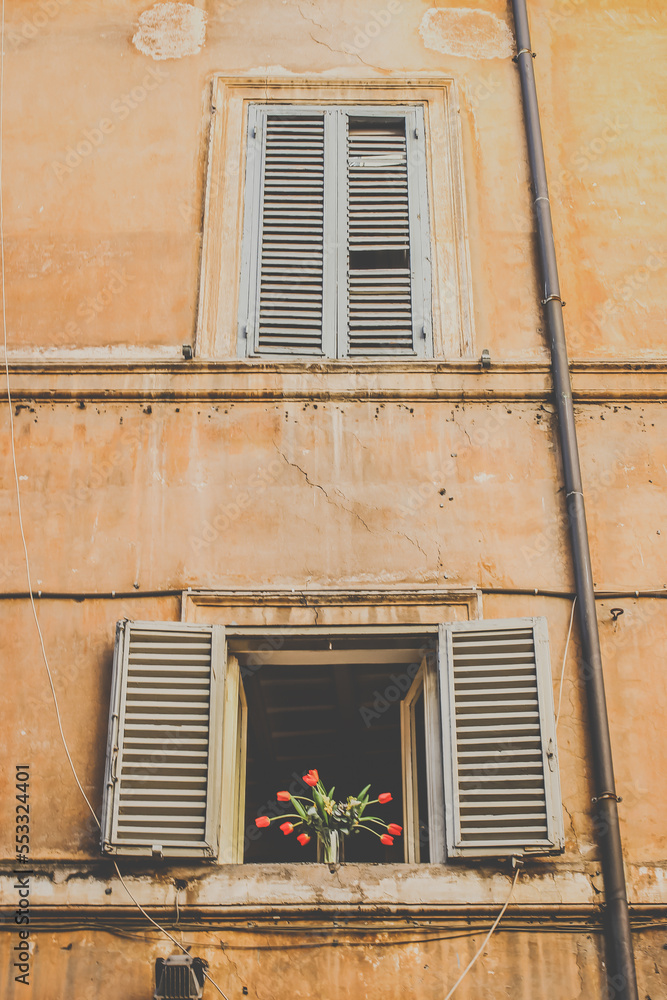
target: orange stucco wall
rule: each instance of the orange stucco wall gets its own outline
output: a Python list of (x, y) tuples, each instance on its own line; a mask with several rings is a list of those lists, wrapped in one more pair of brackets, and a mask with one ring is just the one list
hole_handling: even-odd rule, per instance
[[(423, 0), (210, 0), (193, 4), (7, 0), (5, 42), (3, 176), (7, 336), (18, 475), (34, 590), (46, 592), (133, 592), (124, 599), (37, 600), (37, 609), (72, 757), (94, 809), (101, 805), (115, 621), (121, 618), (179, 620), (180, 596), (140, 597), (142, 591), (470, 588), (571, 591), (573, 585), (546, 337), (542, 320), (527, 158), (509, 5), (502, 0), (431, 6)], [(629, 889), (637, 921), (665, 920), (667, 813), (660, 782), (666, 767), (664, 656), (667, 602), (640, 593), (664, 589), (667, 536), (666, 300), (667, 250), (664, 220), (664, 93), (667, 11), (655, 0), (544, 0), (528, 3), (561, 275), (596, 589), (639, 594), (597, 602)], [(453, 81), (455, 129), (460, 131), (465, 240), (472, 305), (471, 350), (422, 363), (245, 362), (229, 354), (183, 360), (182, 344), (199, 346), (197, 323), (213, 75), (265, 84), (300, 81)], [(4, 599), (1, 795), (12, 817), (14, 764), (31, 763), (31, 848), (39, 873), (32, 907), (61, 907), (72, 923), (58, 932), (53, 913), (33, 936), (31, 988), (15, 983), (10, 962), (15, 933), (4, 934), (3, 980), (8, 998), (151, 996), (151, 962), (172, 948), (114, 910), (114, 935), (99, 929), (110, 885), (116, 907), (128, 904), (111, 872), (100, 866), (97, 834), (64, 756), (29, 601)], [(599, 908), (603, 889), (590, 811), (591, 767), (576, 625), (567, 655), (558, 734), (566, 841), (562, 859), (532, 862), (516, 888), (516, 931), (498, 935), (456, 996), (603, 997)], [(225, 932), (201, 917), (191, 936), (229, 996), (276, 996), (442, 996), (481, 943), (481, 937), (392, 945), (382, 935), (313, 948), (317, 920), (289, 931), (290, 951), (279, 934)], [(7, 594), (27, 589), (5, 403), (0, 412), (0, 589)], [(571, 607), (569, 598), (484, 594), (484, 618), (547, 616), (556, 701)], [(442, 905), (503, 905), (509, 883), (483, 866), (468, 865), (448, 874)], [(667, 999), (660, 932), (637, 928), (640, 996)], [(565, 933), (530, 928), (527, 906), (581, 907), (590, 925)], [(160, 905), (173, 876), (133, 867), (134, 889), (147, 906)], [(253, 900), (287, 898), (254, 873)], [(7, 874), (14, 856), (11, 822), (0, 846)], [(3, 902), (10, 929), (15, 896), (9, 875)], [(203, 895), (217, 893), (214, 875), (199, 872)], [(490, 371), (477, 364), (483, 348), (491, 353)], [(355, 623), (355, 610), (340, 611), (340, 623)], [(355, 887), (340, 896), (356, 906)]]

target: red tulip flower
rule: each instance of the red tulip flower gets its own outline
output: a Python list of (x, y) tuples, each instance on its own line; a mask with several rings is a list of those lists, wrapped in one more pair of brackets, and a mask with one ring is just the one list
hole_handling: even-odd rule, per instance
[(294, 825), (287, 821), (280, 825), (280, 828), (284, 835), (288, 835), (292, 833), (294, 829)]
[(297, 839), (301, 846), (305, 846), (311, 839), (309, 835), (305, 833), (302, 833), (298, 835)]
[(279, 791), (277, 794), (277, 801), (282, 802), (289, 802), (291, 797), (289, 791)]
[(319, 775), (317, 769), (311, 769), (307, 774), (303, 776), (303, 781), (312, 788), (317, 785), (319, 781)]
[(402, 835), (402, 828), (400, 825), (393, 823), (389, 824), (387, 829), (389, 834), (397, 837)]
[(388, 846), (394, 845), (393, 844), (393, 839), (390, 835), (385, 834), (380, 837), (382, 843)]
[(378, 802), (381, 804), (385, 804), (392, 801), (392, 797), (391, 793), (381, 793), (378, 797)]
[(257, 827), (262, 828), (269, 827), (270, 823), (270, 820), (268, 816), (261, 816), (256, 818), (255, 822)]

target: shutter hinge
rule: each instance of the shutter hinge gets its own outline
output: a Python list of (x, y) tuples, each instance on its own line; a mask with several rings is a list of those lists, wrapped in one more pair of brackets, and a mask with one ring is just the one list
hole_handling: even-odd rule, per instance
[(257, 126), (255, 125), (253, 125), (251, 133), (252, 138), (256, 138), (257, 134)]
[(420, 334), (421, 338), (425, 340), (427, 337), (427, 331), (426, 324), (422, 324)]
[(420, 137), (419, 128), (415, 127), (414, 132), (414, 136), (417, 140)]
[(550, 739), (546, 751), (546, 755), (549, 763), (549, 767), (552, 772), (554, 771), (554, 767), (555, 751), (553, 739)]

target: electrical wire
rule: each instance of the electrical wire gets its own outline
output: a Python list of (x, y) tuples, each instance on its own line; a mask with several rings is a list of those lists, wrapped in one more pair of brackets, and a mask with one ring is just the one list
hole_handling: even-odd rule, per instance
[(558, 701), (555, 724), (557, 730), (560, 715), (563, 690), (564, 676), (568, 651), (573, 624), (575, 608), (577, 599), (575, 595), (572, 605), (568, 631), (564, 653), (560, 679)]
[[(54, 705), (60, 737), (76, 784), (98, 828), (101, 829), (100, 822), (81, 783), (69, 750), (62, 723), (60, 709), (46, 650), (42, 631), (37, 613), (32, 584), (29, 554), (24, 527), (16, 450), (13, 405), (11, 393), (8, 351), (8, 334), (6, 308), (6, 280), (4, 234), (3, 170), (4, 158), (4, 84), (5, 0), (2, 0), (1, 14), (0, 65), (0, 285), (2, 296), (2, 317), (5, 370), (10, 430), (10, 439), (19, 529), (24, 557), (28, 592), (33, 616)], [(141, 913), (182, 951), (188, 954), (187, 950), (167, 931), (149, 916), (130, 891), (121, 874), (115, 859), (114, 866), (124, 888)], [(205, 977), (226, 1000), (226, 996), (214, 980), (204, 971)]]
[(445, 1000), (450, 1000), (450, 999), (458, 987), (480, 956), (503, 916), (511, 900), (516, 885), (518, 880), (520, 869), (517, 867), (507, 899), (496, 919), (486, 936), (479, 949), (445, 998)]
[[(116, 872), (125, 890), (144, 917), (172, 942), (178, 948), (185, 954), (189, 955), (188, 949), (180, 943), (163, 927), (154, 920), (145, 910), (134, 896), (123, 878), (117, 863), (114, 858), (113, 862)], [(228, 1000), (227, 996), (207, 972), (202, 970), (205, 977), (225, 1000)]]
[(29, 597), (43, 659), (53, 699), (58, 726), (69, 764), (78, 787), (87, 805), (99, 826), (96, 815), (79, 779), (65, 739), (58, 701), (46, 652), (43, 636), (36, 609), (32, 586), (29, 556), (24, 528), (16, 453), (13, 403), (11, 395), (8, 353), (8, 332), (7, 328), (4, 232), (3, 170), (4, 158), (4, 64), (5, 16), (5, 0), (2, 0), (2, 51), (0, 57), (0, 263), (2, 302), (2, 314), (4, 357), (10, 429), (10, 441), (17, 507), (18, 521), (24, 556)]
[[(126, 926), (91, 920), (84, 922), (55, 920), (41, 922), (36, 916), (31, 922), (31, 933), (51, 933), (56, 929), (61, 932), (98, 932), (135, 940), (159, 940), (161, 932), (156, 933), (149, 929), (130, 929)], [(239, 944), (221, 943), (224, 951), (250, 951), (295, 950), (330, 947), (367, 947), (369, 942), (361, 940), (340, 940), (346, 933), (358, 937), (362, 932), (356, 928), (329, 928), (326, 933), (337, 936), (335, 941), (320, 940), (312, 943), (282, 941), (278, 944)], [(496, 933), (523, 934), (603, 934), (604, 926), (601, 918), (597, 923), (529, 923), (507, 920), (496, 929)], [(177, 928), (186, 934), (229, 934), (233, 932), (270, 936), (288, 931), (300, 935), (316, 936), (326, 932), (302, 927), (296, 928), (231, 926), (203, 927), (198, 923), (189, 923), (185, 921)], [(373, 947), (389, 947), (476, 937), (484, 931), (483, 927), (451, 929), (451, 933), (435, 933), (448, 927), (427, 928), (419, 926), (413, 929), (422, 933), (434, 932), (428, 937), (373, 942)], [(632, 920), (633, 933), (667, 929), (667, 922), (663, 920)], [(184, 939), (189, 947), (212, 947), (211, 943)], [(376, 935), (384, 935), (388, 933), (382, 926), (364, 929)], [(393, 929), (406, 934), (412, 929), (406, 927)]]

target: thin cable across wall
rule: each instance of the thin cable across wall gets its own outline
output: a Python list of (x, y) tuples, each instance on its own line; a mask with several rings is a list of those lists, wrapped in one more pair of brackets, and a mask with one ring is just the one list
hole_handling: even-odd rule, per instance
[[(6, 280), (4, 234), (3, 167), (4, 159), (4, 80), (5, 58), (4, 48), (5, 32), (5, 0), (2, 0), (1, 16), (2, 42), (0, 58), (0, 281), (2, 297), (2, 315), (4, 358), (10, 430), (10, 443), (19, 529), (24, 557), (29, 600), (54, 706), (60, 737), (76, 784), (98, 828), (100, 828), (100, 822), (85, 792), (72, 759), (63, 728), (59, 705), (35, 603), (31, 577), (30, 561), (24, 526), (16, 451), (13, 405), (11, 391), (8, 352), (8, 333), (6, 309)], [(183, 952), (188, 954), (187, 950), (174, 937), (147, 914), (132, 894), (124, 880), (115, 861), (114, 865), (121, 883), (132, 900), (145, 917)], [(220, 994), (227, 1000), (226, 996), (214, 980), (204, 971), (206, 977)]]

